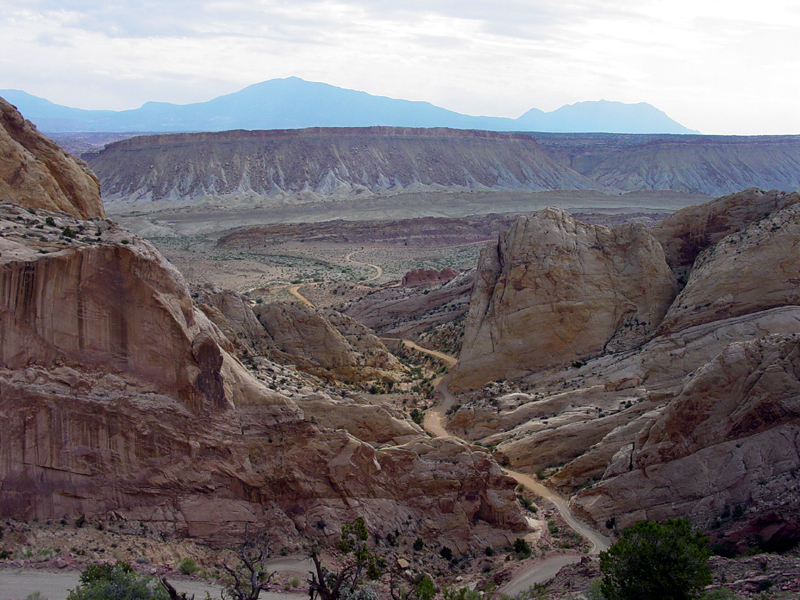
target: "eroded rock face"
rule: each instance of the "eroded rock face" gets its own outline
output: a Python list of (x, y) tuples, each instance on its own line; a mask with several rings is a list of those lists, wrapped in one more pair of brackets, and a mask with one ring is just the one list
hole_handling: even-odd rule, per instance
[(722, 240), (725, 236), (743, 229), (769, 215), (775, 212), (800, 201), (800, 194), (774, 190), (766, 192), (753, 188), (741, 192), (722, 197), (712, 201), (682, 209), (660, 221), (651, 231), (663, 246), (667, 260), (680, 279), (685, 281), (695, 260), (701, 252)]
[[(378, 450), (341, 429), (335, 431), (307, 415), (295, 402), (258, 381), (232, 354), (236, 348), (221, 330), (193, 304), (182, 278), (152, 247), (107, 222), (74, 220), (60, 215), (54, 227), (46, 223), (53, 214), (2, 206), (0, 248), (0, 414), (0, 479), (0, 515), (22, 518), (115, 514), (149, 523), (155, 528), (212, 543), (231, 543), (246, 522), (270, 529), (277, 539), (296, 539), (298, 535), (335, 536), (340, 523), (361, 513), (373, 531), (384, 534), (397, 528), (460, 548), (507, 542), (512, 532), (527, 528), (514, 499), (513, 484), (484, 450), (448, 440), (411, 440), (416, 428), (391, 414), (382, 420), (366, 413), (354, 423), (375, 438), (374, 444), (407, 443)], [(319, 390), (309, 399), (309, 411), (335, 401)], [(64, 238), (62, 227), (78, 233)]]
[(786, 305), (800, 305), (800, 260), (795, 248), (800, 236), (800, 204), (792, 204), (728, 235), (701, 253), (694, 262), (687, 284), (675, 300), (659, 329), (659, 333), (668, 333), (694, 325), (716, 321)]
[(453, 381), (454, 390), (474, 388), (492, 380), (518, 377), (527, 372), (593, 356), (605, 350), (619, 350), (636, 346), (654, 332), (678, 291), (676, 279), (667, 265), (661, 246), (642, 224), (626, 224), (612, 229), (578, 222), (564, 211), (551, 208), (520, 218), (511, 230), (501, 235), (497, 246), (490, 246), (482, 252), (471, 300), (462, 350)]
[[(800, 316), (796, 247), (800, 239), (798, 195), (750, 190), (675, 214), (654, 229), (667, 251), (665, 263), (688, 280), (654, 331), (622, 353), (609, 344), (581, 362), (540, 366), (536, 357), (523, 364), (530, 370), (512, 383), (491, 383), (462, 395), (449, 427), (462, 435), (496, 449), (494, 454), (514, 468), (544, 473), (564, 493), (570, 494), (590, 484), (573, 499), (577, 509), (600, 526), (608, 522), (620, 529), (639, 520), (686, 516), (705, 529), (713, 529), (718, 540), (745, 544), (757, 534), (772, 544), (799, 539), (798, 435), (800, 431), (798, 363)], [(512, 294), (499, 274), (510, 265), (506, 254), (499, 253), (494, 267), (480, 270), (472, 302), (487, 302)], [(544, 306), (543, 324), (560, 316), (559, 324), (570, 320), (556, 301)], [(498, 322), (542, 305), (531, 301), (507, 307)], [(528, 332), (527, 343), (538, 347), (537, 333)], [(551, 260), (550, 255), (536, 256), (542, 265)], [(582, 302), (576, 302), (576, 313), (581, 315)], [(740, 520), (730, 518), (735, 506)]]
[[(707, 526), (729, 506), (740, 506), (746, 517), (759, 518), (772, 511), (795, 513), (800, 497), (800, 484), (797, 475), (800, 464), (800, 336), (775, 334), (758, 340), (731, 344), (715, 359), (698, 371), (681, 392), (663, 411), (649, 428), (642, 430), (632, 443), (621, 448), (613, 458), (601, 482), (591, 489), (580, 492), (574, 500), (575, 506), (597, 522), (614, 516), (620, 527), (642, 519), (658, 519), (678, 515), (690, 516), (696, 523)], [(769, 527), (759, 534), (770, 536)]]
[(9, 103), (0, 97), (0, 195), (0, 199), (13, 202), (21, 206), (63, 212), (78, 218), (104, 217), (104, 210), (100, 195), (100, 183), (85, 162), (64, 152), (57, 144), (42, 134)]

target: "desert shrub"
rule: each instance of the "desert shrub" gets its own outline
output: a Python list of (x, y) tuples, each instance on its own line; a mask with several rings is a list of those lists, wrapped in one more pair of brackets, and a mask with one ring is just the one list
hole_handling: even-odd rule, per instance
[(711, 573), (707, 562), (710, 555), (707, 538), (699, 532), (694, 531), (686, 519), (669, 519), (662, 523), (644, 521), (624, 530), (620, 538), (608, 551), (601, 553), (602, 593), (607, 600), (691, 600), (702, 598), (704, 587), (711, 583)]
[(116, 565), (102, 564), (88, 566), (80, 575), (80, 585), (68, 593), (67, 600), (107, 600), (112, 598), (116, 600), (170, 600), (167, 592), (155, 579), (136, 573), (127, 563), (117, 563)]
[(519, 557), (529, 557), (531, 554), (531, 548), (528, 542), (523, 538), (518, 538), (514, 541), (513, 548)]
[(198, 571), (199, 569), (192, 558), (185, 558), (180, 561), (179, 565), (179, 569), (183, 574), (187, 575), (191, 575)]

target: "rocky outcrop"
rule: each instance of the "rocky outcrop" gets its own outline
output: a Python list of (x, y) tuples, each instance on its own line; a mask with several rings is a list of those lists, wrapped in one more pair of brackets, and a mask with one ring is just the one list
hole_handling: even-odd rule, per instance
[(685, 282), (695, 260), (701, 252), (719, 242), (727, 235), (739, 231), (779, 210), (796, 203), (800, 202), (800, 194), (783, 192), (775, 190), (764, 192), (753, 187), (744, 191), (719, 198), (710, 202), (688, 207), (678, 211), (660, 221), (651, 231), (663, 246), (667, 261), (680, 279)]
[(321, 311), (305, 305), (289, 303), (275, 303), (253, 306), (248, 298), (229, 290), (221, 290), (209, 285), (194, 288), (192, 295), (206, 315), (224, 332), (232, 344), (240, 349), (247, 346), (244, 356), (263, 356), (283, 364), (291, 364), (303, 371), (327, 380), (358, 382), (374, 380), (396, 381), (403, 377), (404, 368), (372, 331), (351, 318), (332, 310)]
[[(779, 520), (786, 526), (794, 518), (795, 539), (800, 539), (796, 508), (800, 499), (797, 476), (800, 465), (800, 406), (797, 399), (800, 387), (800, 335), (773, 335), (757, 340), (732, 344), (698, 372), (650, 426), (619, 450), (610, 463), (600, 484), (578, 494), (573, 503), (596, 522), (614, 517), (620, 527), (642, 519), (658, 519), (678, 515), (689, 516), (698, 524), (708, 526), (728, 508), (738, 506), (744, 519), (737, 527), (745, 527), (748, 520), (762, 517), (767, 513), (783, 512), (789, 520)], [(763, 536), (777, 535), (787, 527), (766, 527), (757, 532)]]
[(11, 104), (0, 98), (0, 196), (0, 200), (9, 201), (21, 206), (63, 212), (78, 218), (104, 217), (104, 210), (100, 195), (99, 181), (84, 161), (67, 154), (54, 142), (37, 131), (36, 127), (22, 116)]
[(342, 312), (385, 337), (408, 337), (415, 338), (423, 331), (463, 318), (467, 311), (470, 294), (475, 274), (474, 269), (459, 275), (443, 285), (435, 285), (420, 292), (417, 288), (385, 287), (345, 306)]
[[(800, 207), (796, 193), (749, 191), (677, 213), (653, 228), (667, 250), (661, 266), (689, 279), (660, 321), (653, 321), (649, 333), (620, 352), (610, 344), (570, 364), (540, 362), (549, 358), (544, 351), (519, 366), (520, 375), (512, 384), (492, 382), (462, 394), (449, 426), (456, 432), (495, 449), (495, 455), (515, 468), (539, 472), (567, 494), (581, 490), (573, 502), (588, 520), (620, 528), (639, 520), (686, 516), (699, 526), (714, 531), (718, 540), (746, 544), (759, 537), (771, 548), (800, 539), (797, 511), (800, 501), (797, 481), (800, 420), (796, 399), (800, 389), (797, 348), (800, 343), (800, 298), (797, 294), (796, 247), (800, 238)], [(503, 275), (514, 270), (513, 253), (498, 251), (495, 262), (483, 261), (475, 287), (471, 307), (503, 306), (504, 310), (493, 322), (516, 318), (519, 312), (542, 310), (540, 320), (566, 339), (559, 329), (596, 297), (592, 287), (584, 286), (585, 299), (565, 308), (548, 296), (540, 301), (535, 282), (510, 290)], [(460, 367), (499, 374), (513, 355), (475, 354), (474, 328), (465, 338), (463, 355), (476, 361), (472, 364), (461, 361)], [(552, 250), (541, 232), (531, 245), (540, 248), (526, 263), (528, 269), (547, 269), (576, 244), (571, 237)], [(517, 331), (520, 348), (539, 347), (548, 330), (518, 327), (506, 331)], [(526, 289), (533, 299), (527, 302), (500, 304), (502, 298), (520, 299)], [(612, 244), (599, 244), (611, 257), (619, 253)], [(478, 343), (503, 339), (487, 332)], [(475, 314), (493, 314), (483, 308)]]
[[(730, 234), (702, 252), (694, 262), (687, 284), (675, 300), (658, 331), (664, 334), (691, 326), (758, 312), (779, 306), (800, 305), (800, 264), (797, 253), (792, 251), (800, 239), (800, 203), (791, 205)], [(789, 199), (800, 199), (800, 195), (794, 194)]]
[[(485, 451), (450, 440), (410, 441), (417, 428), (392, 414), (374, 416), (360, 409), (351, 427), (374, 437), (373, 445), (406, 443), (378, 449), (341, 429), (333, 430), (312, 416), (321, 406), (343, 404), (320, 391), (295, 387), (293, 394), (307, 397), (310, 416), (286, 395), (258, 380), (234, 357), (235, 345), (193, 302), (181, 277), (153, 248), (106, 221), (84, 221), (4, 204), (1, 208), (0, 265), (0, 440), (0, 514), (7, 517), (44, 519), (85, 514), (141, 521), (156, 530), (223, 545), (240, 536), (245, 523), (270, 530), (276, 540), (296, 540), (298, 536), (334, 537), (340, 523), (361, 513), (372, 531), (382, 534), (399, 529), (462, 549), (509, 541), (510, 532), (527, 527), (514, 501), (513, 484)], [(339, 427), (346, 409), (326, 416), (331, 427)], [(236, 303), (231, 300), (216, 311), (237, 311)]]
[(411, 271), (405, 274), (402, 280), (403, 287), (420, 287), (449, 282), (457, 276), (458, 272), (450, 268), (446, 268), (441, 270), (420, 268)]
[(643, 224), (635, 223), (609, 228), (581, 223), (560, 209), (547, 209), (519, 219), (512, 229), (501, 235), (498, 243), (482, 251), (472, 295), (462, 350), (453, 381), (454, 390), (473, 388), (495, 379), (515, 378), (533, 370), (564, 364), (603, 352), (635, 347), (655, 331), (679, 289), (674, 276), (666, 263), (661, 246)]

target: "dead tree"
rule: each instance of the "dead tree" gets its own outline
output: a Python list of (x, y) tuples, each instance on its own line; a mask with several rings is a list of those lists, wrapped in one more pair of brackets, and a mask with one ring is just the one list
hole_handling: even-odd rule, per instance
[(267, 572), (266, 563), (269, 556), (269, 543), (267, 539), (254, 540), (250, 539), (247, 525), (246, 524), (244, 542), (240, 545), (238, 559), (241, 564), (235, 569), (224, 563), (216, 565), (230, 574), (231, 582), (222, 593), (223, 600), (258, 600), (261, 591), (267, 590), (275, 572)]
[(171, 600), (194, 600), (194, 595), (189, 598), (186, 593), (178, 593), (176, 589), (169, 583), (165, 577), (161, 577), (160, 581), (165, 588)]
[(363, 575), (372, 580), (379, 578), (384, 561), (367, 547), (368, 534), (363, 517), (358, 516), (350, 523), (342, 525), (342, 534), (337, 545), (342, 554), (349, 557), (350, 563), (343, 567), (334, 574), (327, 571), (322, 565), (316, 549), (312, 549), (309, 555), (314, 564), (316, 572), (310, 572), (309, 587), (310, 600), (315, 600), (316, 595), (322, 600), (338, 600), (343, 585), (351, 589), (356, 589), (361, 580)]
[(309, 588), (310, 600), (315, 600), (317, 594), (321, 600), (338, 600), (341, 587), (345, 583), (352, 583), (351, 576), (357, 575), (357, 564), (352, 564), (341, 569), (335, 574), (328, 572), (322, 565), (316, 550), (311, 550), (310, 557), (314, 564), (316, 573), (310, 571)]

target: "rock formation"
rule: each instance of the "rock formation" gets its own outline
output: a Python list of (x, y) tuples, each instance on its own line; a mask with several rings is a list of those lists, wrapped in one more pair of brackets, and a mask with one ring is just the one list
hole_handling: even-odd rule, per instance
[(89, 157), (91, 166), (101, 177), (105, 202), (146, 202), (165, 199), (190, 201), (203, 196), (261, 195), (311, 193), (324, 197), (372, 193), (431, 190), (513, 189), (517, 190), (598, 189), (594, 183), (550, 158), (540, 150), (531, 136), (438, 128), (426, 129), (371, 127), (357, 128), (251, 131), (143, 136), (110, 144), (99, 154)]
[(790, 192), (800, 190), (800, 135), (750, 136), (665, 135), (575, 134), (558, 134), (536, 133), (537, 142), (549, 155), (600, 185), (619, 190), (671, 190), (702, 194), (711, 197), (736, 193), (747, 188), (776, 189)]
[(665, 260), (661, 246), (642, 224), (626, 224), (612, 229), (581, 223), (560, 209), (546, 209), (528, 217), (523, 217), (493, 245), (482, 251), (469, 309), (462, 353), (453, 380), (453, 389), (473, 388), (492, 380), (519, 377), (527, 372), (593, 356), (605, 350), (620, 350), (638, 345), (657, 328), (678, 290), (677, 283)]
[[(382, 535), (397, 529), (462, 549), (507, 542), (511, 533), (527, 527), (514, 498), (513, 485), (486, 451), (452, 440), (430, 440), (392, 411), (370, 411), (336, 399), (295, 372), (264, 357), (252, 360), (261, 368), (249, 370), (237, 359), (236, 333), (265, 327), (231, 297), (202, 311), (196, 307), (180, 274), (150, 245), (106, 220), (80, 220), (64, 214), (0, 203), (0, 471), (0, 516), (47, 519), (84, 515), (143, 521), (155, 530), (222, 545), (240, 537), (244, 523), (269, 530), (275, 541), (298, 540), (298, 536), (335, 537), (340, 523), (361, 513), (371, 530)], [(76, 190), (92, 187), (92, 177), (73, 170), (58, 174)], [(357, 327), (344, 319), (324, 335), (343, 340)], [(368, 444), (346, 431), (342, 417), (348, 410), (357, 417), (345, 425), (371, 439)], [(329, 326), (305, 314), (311, 332)], [(88, 198), (79, 198), (73, 208), (78, 213)], [(293, 399), (306, 400), (309, 416)], [(343, 407), (326, 414), (324, 404)], [(326, 356), (314, 351), (310, 360)]]
[(459, 274), (454, 269), (446, 268), (439, 271), (433, 269), (429, 269), (419, 268), (406, 273), (402, 280), (403, 287), (419, 287), (445, 283), (454, 279)]
[(21, 206), (64, 212), (78, 218), (104, 217), (104, 210), (100, 195), (99, 181), (83, 161), (67, 154), (54, 142), (38, 132), (35, 126), (24, 118), (12, 105), (0, 98), (0, 196), (0, 200), (9, 201)]
[(221, 290), (208, 285), (194, 289), (192, 295), (205, 313), (226, 335), (233, 345), (247, 344), (250, 349), (249, 356), (264, 356), (284, 364), (293, 364), (299, 369), (323, 379), (356, 382), (375, 380), (384, 381), (396, 381), (403, 376), (403, 367), (388, 351), (382, 342), (366, 327), (346, 316), (334, 311), (323, 312), (309, 306), (292, 303), (274, 303), (252, 306), (249, 299), (229, 290)]
[[(798, 194), (753, 190), (680, 211), (651, 230), (654, 245), (668, 249), (662, 254), (660, 272), (666, 269), (686, 282), (668, 309), (660, 311), (639, 338), (628, 338), (631, 344), (597, 346), (568, 364), (569, 356), (553, 359), (541, 340), (555, 338), (560, 348), (570, 348), (564, 329), (585, 303), (593, 305), (598, 291), (584, 267), (578, 277), (584, 300), (573, 296), (574, 310), (558, 301), (563, 295), (541, 293), (551, 289), (562, 264), (584, 264), (578, 260), (558, 262), (577, 245), (578, 236), (561, 236), (564, 242), (550, 246), (542, 223), (553, 223), (556, 212), (526, 219), (528, 222), (539, 220), (536, 237), (503, 236), (493, 261), (483, 257), (474, 289), (458, 375), (465, 389), (449, 427), (470, 439), (495, 448), (495, 455), (513, 467), (549, 475), (550, 482), (569, 494), (586, 487), (572, 501), (583, 516), (601, 527), (606, 522), (621, 528), (642, 518), (688, 517), (697, 525), (714, 531), (720, 540), (747, 544), (747, 536), (782, 544), (800, 540), (796, 515), (800, 504), (797, 479), (800, 427), (796, 398), (799, 390), (797, 349), (800, 335), (796, 246), (800, 240)], [(526, 358), (523, 352), (513, 352), (507, 336), (494, 335), (498, 324), (520, 318), (517, 315), (540, 310), (539, 328), (507, 327), (506, 332), (517, 333), (518, 348), (538, 348), (538, 354)], [(629, 255), (634, 245), (624, 250), (596, 234), (600, 254), (618, 260)], [(552, 276), (528, 279), (529, 285), (507, 285), (516, 280), (506, 274), (557, 268)], [(514, 382), (497, 383), (493, 374), (508, 373), (508, 362), (517, 360)], [(588, 326), (577, 343), (588, 344), (598, 330)], [(616, 315), (620, 304), (610, 302), (599, 310)], [(508, 240), (529, 240), (514, 252)], [(549, 288), (537, 282), (548, 279)]]
[(579, 493), (573, 503), (595, 522), (613, 516), (621, 527), (645, 518), (658, 520), (678, 514), (686, 515), (707, 527), (726, 510), (739, 506), (743, 520), (734, 527), (727, 538), (745, 541), (735, 530), (752, 526), (749, 519), (769, 513), (782, 515), (773, 526), (757, 529), (765, 542), (785, 536), (800, 541), (800, 521), (797, 510), (800, 494), (797, 473), (800, 468), (800, 335), (776, 335), (761, 339), (731, 344), (692, 378), (677, 397), (665, 407), (649, 428), (643, 430), (615, 454), (599, 483), (591, 489)]

